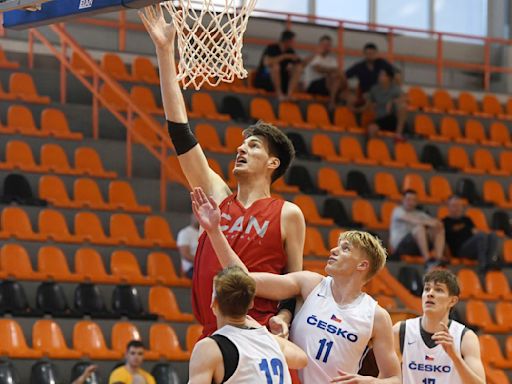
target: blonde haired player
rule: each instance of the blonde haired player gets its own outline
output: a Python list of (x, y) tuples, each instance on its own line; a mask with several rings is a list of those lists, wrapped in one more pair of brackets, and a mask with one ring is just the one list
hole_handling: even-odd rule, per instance
[(253, 304), (256, 290), (255, 282), (244, 270), (237, 266), (233, 266), (220, 271), (214, 279), (212, 302), (212, 309), (216, 316), (218, 330), (212, 335), (199, 341), (193, 349), (189, 367), (189, 384), (236, 383), (252, 384), (271, 383), (291, 384), (291, 380), (288, 367), (296, 369), (304, 367), (307, 363), (307, 356), (299, 347), (284, 339), (271, 334), (267, 329), (246, 316)]
[(456, 277), (451, 272), (444, 270), (433, 270), (425, 275), (422, 298), (423, 316), (397, 323), (394, 327), (395, 345), (396, 352), (402, 362), (403, 384), (480, 384), (485, 383), (485, 374), (480, 355), (480, 348), (478, 338), (474, 332), (468, 329), (462, 324), (449, 319), (450, 310), (456, 305), (460, 291)]
[[(329, 277), (307, 271), (296, 272), (280, 275), (265, 273), (249, 273), (256, 283), (256, 296), (279, 300), (299, 295), (304, 299), (304, 303), (292, 322), (290, 339), (305, 351), (308, 357), (308, 365), (299, 372), (303, 384), (336, 383), (400, 383), (401, 379), (399, 362), (396, 355), (389, 352), (393, 343), (392, 324), (389, 314), (368, 295), (362, 292), (362, 287), (385, 265), (386, 253), (379, 240), (368, 233), (359, 231), (348, 231), (340, 235), (338, 246), (332, 249), (325, 270)], [(247, 269), (235, 252), (231, 249), (220, 227), (220, 211), (213, 198), (207, 196), (201, 188), (195, 188), (191, 195), (193, 210), (200, 224), (208, 234), (220, 262), (224, 267), (235, 265)], [(357, 373), (371, 343), (380, 373), (379, 378), (359, 376)]]

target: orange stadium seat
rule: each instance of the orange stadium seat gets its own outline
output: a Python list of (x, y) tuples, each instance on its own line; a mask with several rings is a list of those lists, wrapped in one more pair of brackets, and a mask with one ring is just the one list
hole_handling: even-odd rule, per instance
[(416, 169), (425, 170), (432, 170), (432, 165), (427, 163), (423, 163), (419, 162), (418, 157), (416, 151), (414, 147), (411, 143), (405, 142), (399, 142), (395, 144), (395, 157), (397, 162), (408, 167)]
[[(281, 177), (274, 182), (271, 186), (271, 191), (276, 191), (290, 193), (296, 193), (300, 190), (298, 187), (286, 184), (283, 177)], [(236, 189), (238, 184), (237, 178), (235, 176), (233, 171), (235, 166), (235, 161), (234, 159), (229, 162), (227, 170), (227, 178), (226, 183), (230, 189)]]
[(50, 98), (47, 96), (43, 96), (39, 95), (34, 83), (31, 75), (24, 73), (11, 73), (9, 80), (9, 87), (10, 93), (14, 94), (17, 98), (29, 103), (48, 104), (50, 103)]
[(339, 106), (335, 108), (334, 117), (334, 124), (339, 131), (341, 127), (343, 130), (348, 130), (353, 132), (360, 133), (364, 131), (364, 129), (359, 127), (353, 113), (349, 108), (343, 106)]
[(78, 53), (74, 51), (72, 54), (71, 59), (71, 67), (79, 72), (82, 76), (91, 77), (93, 76), (93, 70)]
[(148, 205), (140, 205), (137, 200), (134, 192), (131, 186), (128, 182), (115, 180), (110, 182), (109, 187), (109, 202), (110, 206), (116, 209), (120, 209), (131, 212), (142, 213), (147, 213), (151, 212), (151, 207)]
[(346, 190), (342, 183), (340, 176), (336, 169), (327, 167), (323, 167), (318, 170), (317, 181), (318, 187), (325, 190), (329, 192), (330, 195), (348, 197), (353, 197), (357, 196), (357, 192), (353, 191)]
[(340, 156), (345, 159), (353, 162), (357, 164), (366, 165), (377, 165), (377, 162), (375, 160), (366, 158), (359, 142), (355, 137), (345, 136), (340, 138), (339, 144), (339, 148)]
[(512, 369), (512, 361), (506, 359), (503, 355), (502, 351), (496, 338), (492, 335), (480, 335), (479, 338), (480, 343), (482, 360), (486, 363), (491, 365), (497, 368), (504, 369)]
[(380, 195), (382, 195), (389, 199), (394, 200), (402, 200), (402, 195), (396, 183), (395, 177), (391, 173), (383, 172), (377, 172), (374, 176), (374, 180), (375, 192)]
[(154, 286), (150, 288), (149, 297), (149, 312), (156, 314), (167, 321), (188, 322), (194, 321), (194, 316), (189, 313), (183, 313), (180, 309), (173, 291), (166, 287), (158, 286)]
[(15, 69), (19, 68), (20, 64), (18, 62), (12, 61), (11, 61), (6, 57), (5, 52), (2, 48), (1, 46), (0, 49), (0, 68), (9, 69)]
[(12, 101), (16, 99), (16, 96), (13, 94), (6, 91), (0, 83), (0, 100), (7, 101)]
[(148, 123), (141, 118), (139, 116), (133, 120), (132, 125), (132, 137), (134, 143), (144, 143), (151, 146), (156, 147), (161, 146), (162, 142), (160, 138), (156, 132), (152, 130)]
[(505, 274), (501, 271), (488, 271), (485, 277), (486, 287), (486, 291), (495, 296), (500, 298), (504, 300), (512, 300), (512, 292), (507, 278)]
[(494, 146), (500, 145), (499, 143), (488, 140), (483, 126), (481, 122), (477, 120), (473, 119), (467, 119), (465, 125), (465, 135), (468, 140), (473, 143), (479, 143), (483, 145)]
[(61, 212), (51, 209), (44, 209), (39, 212), (38, 223), (39, 231), (41, 235), (45, 236), (45, 238), (58, 242), (69, 243), (80, 243), (84, 241), (83, 236), (72, 235), (69, 230), (66, 220)]
[(60, 248), (53, 246), (44, 246), (39, 249), (37, 258), (38, 266), (38, 272), (44, 274), (47, 279), (70, 282), (79, 282), (83, 281), (84, 277), (83, 275), (72, 273), (69, 268), (66, 257)]
[(386, 144), (383, 140), (373, 138), (367, 141), (367, 157), (372, 160), (385, 167), (403, 167), (402, 163), (392, 160), (388, 148)]
[(474, 115), (479, 115), (480, 113), (479, 107), (476, 99), (473, 94), (464, 91), (459, 93), (458, 100), (458, 110), (464, 113)]
[(25, 248), (18, 244), (10, 243), (4, 245), (0, 250), (0, 261), (2, 270), (0, 274), (2, 278), (9, 277), (13, 277), (17, 279), (28, 280), (40, 280), (44, 278), (43, 274), (34, 271), (28, 254)]
[(182, 170), (178, 159), (176, 155), (172, 155), (167, 158), (165, 170), (165, 175), (167, 179), (171, 182), (175, 182), (180, 184), (188, 189), (190, 188), (187, 180)]
[(51, 143), (46, 143), (41, 148), (41, 167), (46, 170), (52, 172), (68, 175), (75, 175), (79, 174), (79, 171), (71, 167), (69, 163), (67, 155), (63, 148), (59, 144)]
[(187, 328), (186, 339), (186, 343), (187, 349), (190, 353), (192, 351), (194, 346), (197, 342), (202, 333), (203, 328), (201, 325), (197, 324), (192, 324)]
[(208, 93), (199, 93), (193, 93), (191, 99), (192, 112), (202, 117), (209, 119), (223, 121), (227, 121), (232, 118), (227, 114), (223, 114), (218, 112), (214, 102), (210, 94)]
[(509, 378), (508, 377), (504, 370), (491, 368), (487, 365), (484, 366), (486, 375), (487, 383), (492, 384), (510, 384)]
[(151, 284), (156, 283), (154, 279), (143, 276), (138, 263), (134, 255), (130, 251), (124, 250), (116, 250), (111, 254), (110, 263), (110, 269), (113, 275), (118, 277), (123, 283), (138, 285)]
[(425, 186), (424, 178), (422, 175), (411, 173), (407, 173), (404, 177), (402, 184), (402, 190), (404, 191), (408, 189), (412, 189), (412, 190), (416, 191), (417, 195), (419, 201), (423, 203), (431, 203), (435, 204), (441, 202), (435, 197), (431, 196), (427, 194)]
[(377, 300), (378, 304), (386, 310), (393, 310), (397, 308), (397, 305), (394, 298), (386, 295), (377, 295), (375, 299)]
[(57, 207), (66, 208), (76, 208), (80, 206), (80, 205), (70, 199), (65, 186), (63, 182), (59, 177), (51, 175), (43, 175), (39, 180), (39, 197), (47, 201), (52, 205)]
[(483, 96), (482, 103), (482, 111), (487, 114), (491, 116), (498, 117), (503, 115), (503, 108), (501, 104), (498, 100), (495, 95), (491, 94), (487, 94)]
[(106, 236), (101, 223), (97, 215), (91, 212), (85, 212), (81, 211), (76, 214), (74, 220), (74, 226), (76, 235), (82, 236), (84, 240), (90, 242), (94, 244), (107, 245), (114, 245), (119, 243), (116, 240)]
[(264, 98), (255, 97), (251, 100), (250, 107), (250, 117), (254, 119), (261, 120), (277, 126), (283, 127), (287, 125), (283, 122), (278, 120), (273, 110), (272, 106), (268, 100)]
[(357, 199), (352, 202), (352, 219), (356, 222), (363, 224), (366, 228), (373, 229), (387, 229), (387, 226), (382, 221), (378, 219), (372, 204), (368, 201), (363, 199)]
[(11, 358), (30, 359), (36, 359), (40, 358), (44, 355), (41, 351), (33, 349), (27, 346), (26, 340), (21, 327), (17, 321), (12, 319), (0, 319), (0, 338), (2, 341), (2, 352)]
[(296, 103), (292, 102), (281, 102), (278, 107), (279, 111), (279, 120), (283, 121), (288, 125), (294, 128), (303, 129), (314, 129), (315, 125), (305, 122), (300, 111), (299, 107)]
[(32, 114), (31, 110), (24, 106), (20, 105), (12, 105), (8, 108), (7, 117), (7, 127), (13, 129), (17, 132), (23, 135), (30, 136), (42, 137), (46, 137), (50, 134), (37, 128)]
[(499, 297), (483, 291), (479, 278), (473, 270), (469, 269), (460, 269), (457, 275), (461, 291), (460, 298), (464, 300), (472, 298), (482, 300), (497, 300)]
[(512, 337), (510, 336), (508, 336), (505, 342), (505, 347), (507, 358), (510, 361), (512, 361)]
[(321, 129), (334, 131), (337, 130), (342, 130), (342, 127), (338, 127), (334, 126), (331, 122), (326, 108), (323, 104), (313, 103), (309, 103), (307, 107), (307, 114), (306, 118), (308, 123), (316, 126)]
[(196, 137), (202, 148), (209, 151), (220, 153), (234, 153), (231, 149), (224, 147), (221, 142), (220, 138), (215, 127), (210, 124), (200, 123), (195, 126), (195, 131)]
[(97, 152), (93, 148), (87, 147), (80, 147), (75, 150), (74, 159), (75, 157), (75, 167), (81, 172), (94, 177), (116, 178), (118, 173), (111, 171), (106, 171), (103, 167), (102, 162)]
[(159, 77), (156, 69), (150, 59), (145, 57), (138, 56), (133, 59), (132, 66), (132, 78), (136, 81), (145, 82), (151, 84), (159, 84)]
[(505, 263), (512, 263), (512, 239), (506, 239), (504, 240), (503, 249), (503, 256)]
[(60, 139), (83, 140), (83, 134), (79, 132), (72, 132), (69, 127), (68, 121), (64, 113), (60, 110), (53, 108), (47, 108), (42, 111), (41, 116), (41, 130), (46, 133), (56, 138)]
[(115, 213), (110, 218), (110, 230), (111, 238), (120, 243), (132, 246), (141, 247), (150, 247), (153, 243), (153, 241), (141, 238), (135, 223), (134, 219), (130, 215), (123, 213)]
[(149, 216), (145, 219), (144, 226), (144, 233), (145, 239), (149, 241), (154, 245), (167, 248), (176, 248), (176, 242), (168, 222), (164, 217), (158, 216)]
[(458, 146), (451, 146), (448, 151), (448, 162), (449, 166), (456, 168), (463, 171), (463, 172), (475, 174), (483, 174), (483, 171), (477, 169), (471, 165), (468, 155), (464, 147)]
[(462, 135), (460, 127), (458, 122), (455, 118), (451, 117), (443, 117), (440, 124), (440, 135), (447, 140), (453, 142), (453, 141), (461, 143), (471, 144), (475, 143), (471, 140), (469, 140)]
[(96, 283), (117, 283), (121, 280), (116, 276), (108, 274), (105, 269), (102, 258), (95, 249), (89, 248), (80, 248), (76, 251), (74, 261), (76, 273), (84, 276), (84, 280)]
[(166, 254), (162, 252), (153, 252), (148, 255), (147, 266), (147, 275), (150, 277), (155, 279), (158, 283), (168, 285), (190, 287), (191, 285), (191, 280), (178, 276), (170, 257)]
[(500, 145), (509, 147), (512, 146), (511, 141), (510, 133), (507, 126), (501, 122), (493, 122), (490, 127), (490, 138), (491, 142), (495, 142)]
[[(126, 351), (126, 347), (131, 340), (138, 340), (142, 341), (140, 333), (136, 326), (131, 323), (123, 321), (119, 321), (113, 324), (111, 338), (112, 336), (112, 349), (123, 355)], [(154, 360), (158, 359), (158, 354), (149, 349), (144, 350), (144, 359)]]
[(312, 154), (319, 156), (329, 162), (340, 162), (345, 163), (349, 160), (343, 158), (336, 153), (335, 147), (331, 139), (328, 135), (324, 134), (316, 134), (312, 136), (311, 149)]
[(332, 247), (337, 247), (339, 239), (340, 234), (344, 232), (344, 230), (339, 228), (334, 228), (329, 231), (328, 241), (329, 240), (328, 244), (329, 249), (334, 248)]
[(500, 326), (506, 327), (510, 333), (512, 330), (512, 303), (510, 302), (501, 301), (496, 304), (495, 311), (496, 323)]
[(119, 111), (127, 111), (128, 107), (128, 102), (117, 92), (109, 85), (105, 83), (101, 85), (99, 90), (100, 96), (104, 97), (104, 103), (110, 105), (114, 110)]
[(106, 360), (115, 360), (120, 359), (123, 355), (123, 353), (109, 349), (106, 345), (102, 331), (98, 324), (91, 321), (79, 321), (75, 323), (73, 331), (73, 347), (84, 355), (91, 359)]
[(163, 108), (158, 107), (153, 93), (150, 88), (142, 86), (133, 86), (130, 91), (130, 98), (133, 103), (142, 109), (146, 112), (152, 114), (156, 114), (163, 115), (164, 113)]
[(492, 319), (487, 306), (484, 301), (474, 300), (468, 300), (466, 304), (466, 320), (468, 325), (477, 327), (482, 330), (486, 333), (504, 333), (508, 331), (508, 327), (497, 325)]
[(170, 325), (162, 323), (155, 323), (151, 325), (150, 332), (150, 349), (159, 355), (159, 356), (172, 361), (187, 361), (190, 357), (190, 352), (186, 351), (183, 351), (180, 345), (179, 340), (174, 330)]
[(381, 220), (388, 229), (390, 226), (392, 213), (397, 204), (391, 201), (384, 201), (381, 205), (380, 209), (381, 219)]
[[(283, 193), (300, 193), (299, 187), (292, 185), (287, 185), (283, 177), (281, 177), (274, 182), (271, 186), (271, 190)], [(231, 188), (236, 188), (237, 182), (234, 176), (233, 172), (229, 172), (228, 186), (233, 187)], [(230, 162), (229, 169), (233, 169), (235, 161), (234, 160)]]
[(0, 163), (0, 169), (19, 169), (28, 172), (39, 172), (43, 171), (42, 167), (36, 164), (30, 146), (25, 142), (20, 141), (16, 140), (12, 140), (7, 142), (5, 155), (6, 160), (4, 163)]
[(497, 168), (494, 158), (490, 151), (482, 148), (477, 148), (473, 154), (473, 160), (475, 168), (482, 171), (487, 174), (495, 176), (505, 176), (509, 175), (509, 172)]
[(413, 86), (408, 89), (407, 98), (408, 106), (409, 110), (428, 110), (431, 108), (429, 99), (427, 95), (423, 89), (419, 87)]
[(31, 221), (27, 213), (23, 208), (7, 206), (1, 212), (1, 228), (3, 237), (9, 237), (22, 240), (35, 241), (43, 241), (47, 237), (33, 231)]
[(512, 209), (512, 201), (506, 199), (503, 187), (499, 181), (493, 180), (485, 180), (483, 186), (483, 197), (484, 201), (492, 203), (502, 208), (508, 209)]
[(329, 218), (324, 218), (319, 215), (316, 204), (311, 196), (303, 195), (299, 195), (294, 198), (293, 202), (299, 206), (303, 213), (307, 223), (314, 225), (329, 226), (335, 225), (334, 224), (333, 220)]
[(229, 153), (235, 153), (237, 149), (243, 141), (243, 128), (236, 126), (228, 126), (225, 130), (225, 148), (229, 150)]
[(424, 136), (428, 138), (431, 138), (438, 141), (445, 141), (447, 140), (437, 134), (436, 128), (430, 116), (422, 114), (417, 114), (415, 117), (414, 127), (416, 134)]
[(82, 357), (82, 353), (68, 347), (59, 325), (55, 321), (47, 319), (36, 320), (33, 326), (32, 333), (32, 344), (35, 350), (41, 351), (44, 356), (55, 359), (78, 359)]
[(430, 178), (429, 183), (429, 187), (430, 195), (434, 198), (441, 202), (446, 201), (449, 197), (453, 195), (453, 191), (449, 182), (445, 177), (439, 175), (435, 175)]
[(304, 255), (312, 255), (320, 257), (329, 257), (329, 250), (325, 246), (322, 235), (317, 228), (307, 226), (306, 229), (304, 249)]
[(484, 232), (490, 232), (490, 229), (488, 225), (486, 217), (484, 213), (481, 209), (475, 207), (471, 207), (466, 210), (466, 215), (470, 217), (474, 223), (476, 228)]
[(512, 151), (503, 151), (500, 153), (499, 160), (499, 168), (504, 171), (505, 171), (509, 174), (512, 174)]
[(449, 93), (445, 90), (437, 89), (433, 94), (432, 99), (433, 97), (433, 104), (434, 108), (435, 108), (441, 112), (454, 113), (455, 111), (455, 106), (452, 98)]
[(74, 200), (82, 206), (85, 207), (96, 210), (109, 210), (114, 208), (111, 205), (105, 202), (97, 184), (95, 180), (88, 178), (79, 178), (74, 181)]
[(133, 81), (133, 77), (129, 74), (124, 63), (121, 58), (117, 54), (111, 53), (105, 53), (102, 58), (101, 63), (101, 68), (116, 80), (125, 81)]

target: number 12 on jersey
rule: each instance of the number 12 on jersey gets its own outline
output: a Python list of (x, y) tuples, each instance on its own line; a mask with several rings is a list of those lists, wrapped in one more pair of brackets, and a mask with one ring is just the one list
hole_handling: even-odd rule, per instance
[[(326, 364), (331, 350), (334, 343), (333, 341), (327, 342), (327, 339), (323, 339), (319, 340), (320, 346), (318, 351), (315, 357), (315, 359), (320, 360)], [(325, 349), (325, 354), (324, 352)]]
[(437, 379), (431, 378), (425, 378), (422, 380), (422, 384), (435, 384), (436, 380)]
[[(260, 370), (264, 372), (268, 384), (274, 384), (272, 376), (278, 376), (278, 384), (283, 384), (283, 362), (279, 359), (275, 358), (270, 360), (270, 367), (268, 359), (262, 359), (259, 365)], [(272, 368), (272, 373), (271, 371)]]

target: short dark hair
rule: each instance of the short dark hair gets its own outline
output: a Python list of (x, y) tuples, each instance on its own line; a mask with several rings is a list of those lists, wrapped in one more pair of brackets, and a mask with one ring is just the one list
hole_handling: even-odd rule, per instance
[(267, 140), (269, 148), (269, 152), (280, 160), (280, 166), (272, 173), (272, 182), (273, 182), (282, 176), (286, 172), (295, 156), (295, 150), (293, 145), (289, 138), (278, 128), (271, 124), (259, 120), (258, 122), (250, 126), (243, 131), (244, 139), (246, 139), (251, 136), (262, 136)]
[(139, 340), (131, 340), (131, 341), (127, 343), (126, 349), (127, 351), (131, 348), (144, 348), (144, 344)]
[(319, 42), (326, 41), (332, 41), (332, 38), (328, 35), (322, 35), (319, 40)]
[(407, 195), (408, 194), (412, 194), (417, 195), (417, 194), (416, 190), (412, 189), (409, 188), (409, 189), (404, 190), (403, 192), (403, 196)]
[(363, 50), (364, 51), (365, 51), (369, 49), (376, 50), (378, 50), (377, 45), (375, 43), (371, 42), (368, 42), (364, 45)]
[(382, 72), (383, 72), (392, 80), (394, 78), (394, 74), (395, 74), (393, 70), (390, 68), (383, 68), (379, 71)]
[(436, 283), (442, 283), (446, 284), (450, 296), (460, 296), (460, 288), (458, 283), (457, 278), (451, 271), (445, 270), (440, 270), (436, 269), (429, 272), (424, 276), (423, 280), (424, 284), (429, 282)]
[(253, 278), (248, 275), (243, 269), (238, 266), (231, 266), (220, 271), (214, 278), (214, 287), (216, 298), (219, 308), (223, 315), (227, 316), (240, 317), (246, 315), (255, 296), (256, 288), (256, 284)]
[(293, 31), (289, 30), (286, 30), (281, 33), (280, 41), (284, 42), (285, 41), (289, 41), (294, 39), (296, 35)]

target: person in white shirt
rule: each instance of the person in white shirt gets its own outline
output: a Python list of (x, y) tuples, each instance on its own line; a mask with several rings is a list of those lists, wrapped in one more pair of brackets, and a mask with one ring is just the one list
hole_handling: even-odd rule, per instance
[(459, 300), (460, 289), (455, 275), (448, 270), (433, 270), (425, 275), (422, 298), (423, 316), (396, 323), (393, 328), (396, 353), (402, 363), (403, 384), (480, 384), (485, 383), (485, 373), (481, 358), (479, 340), (475, 333), (467, 328), (462, 324), (449, 319), (450, 312)]
[(336, 56), (332, 52), (332, 40), (330, 36), (325, 35), (320, 38), (318, 48), (318, 53), (309, 59), (309, 64), (306, 69), (305, 78), (307, 86), (307, 92), (311, 94), (329, 96), (329, 108), (334, 109), (342, 83), (342, 71), (340, 70)]
[(271, 383), (292, 384), (289, 369), (296, 369), (303, 368), (307, 363), (307, 356), (299, 347), (285, 339), (272, 334), (265, 328), (246, 315), (254, 302), (256, 287), (255, 281), (241, 268), (236, 265), (222, 270), (214, 277), (212, 300), (212, 309), (216, 317), (218, 330), (212, 335), (199, 341), (195, 346), (192, 352), (189, 368), (189, 384), (217, 384), (221, 383), (232, 384), (238, 383), (251, 384)]
[(190, 218), (190, 224), (179, 231), (177, 238), (177, 246), (180, 254), (181, 260), (182, 274), (187, 277), (191, 279), (193, 274), (193, 267), (194, 259), (196, 252), (198, 244), (199, 232), (199, 225), (193, 213)]
[[(207, 196), (201, 188), (195, 188), (191, 195), (193, 210), (202, 228), (207, 232), (219, 261), (223, 267), (236, 265), (248, 272), (255, 281), (256, 289), (256, 296), (276, 300), (282, 300), (297, 296), (305, 300), (292, 323), (290, 339), (305, 351), (308, 357), (308, 365), (299, 372), (302, 384), (359, 383), (364, 382), (398, 384), (401, 380), (399, 363), (396, 355), (389, 352), (393, 341), (391, 316), (372, 298), (362, 291), (363, 286), (383, 267), (386, 261), (386, 252), (379, 240), (367, 232), (357, 231), (348, 231), (341, 234), (337, 246), (331, 250), (325, 270), (327, 277), (308, 271), (293, 272), (283, 275), (261, 272), (249, 272), (238, 256), (231, 248), (220, 226), (221, 213), (213, 198)], [(358, 375), (363, 359), (371, 346), (379, 369), (379, 378)]]

